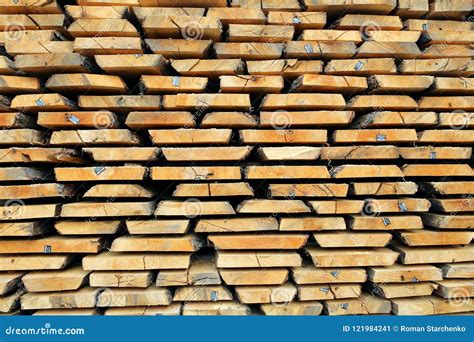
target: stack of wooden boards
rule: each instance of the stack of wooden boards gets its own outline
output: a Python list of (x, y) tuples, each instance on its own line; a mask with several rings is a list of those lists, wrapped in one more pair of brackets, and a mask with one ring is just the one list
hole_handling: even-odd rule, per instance
[(0, 45), (0, 185), (0, 313), (11, 314), (198, 315), (246, 315), (453, 314), (474, 312), (474, 198), (472, 146), (474, 142), (474, 83), (472, 1), (460, 0), (231, 0), (77, 0), (76, 4), (59, 0), (0, 0)]

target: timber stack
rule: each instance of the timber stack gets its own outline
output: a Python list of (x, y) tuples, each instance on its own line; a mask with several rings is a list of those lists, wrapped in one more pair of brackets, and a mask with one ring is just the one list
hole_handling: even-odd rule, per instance
[(392, 314), (399, 315), (462, 314), (474, 312), (474, 189), (472, 148), (474, 140), (473, 2), (464, 0), (76, 0), (0, 0), (0, 201), (0, 314), (50, 315), (315, 315)]

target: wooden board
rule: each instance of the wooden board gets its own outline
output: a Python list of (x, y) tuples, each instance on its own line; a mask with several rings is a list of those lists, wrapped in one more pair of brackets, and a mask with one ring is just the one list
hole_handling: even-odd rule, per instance
[(400, 299), (393, 299), (392, 301), (393, 313), (397, 315), (422, 315), (445, 314), (472, 311), (474, 304), (468, 302), (463, 305), (459, 305), (452, 301), (435, 296), (428, 296), (428, 297)]
[(330, 250), (314, 247), (307, 247), (306, 250), (311, 257), (315, 265), (319, 267), (354, 267), (361, 266), (389, 266), (394, 264), (398, 257), (398, 253), (387, 248), (361, 249), (330, 249)]
[(60, 309), (65, 307), (70, 308), (91, 308), (95, 307), (97, 295), (99, 294), (99, 290), (92, 288), (84, 288), (78, 291), (51, 292), (41, 293), (27, 293), (22, 296), (21, 301), (21, 308), (24, 310), (47, 309)]
[(267, 249), (277, 250), (296, 249), (300, 249), (306, 242), (309, 236), (296, 234), (269, 234), (268, 233), (259, 235), (253, 234), (247, 235), (239, 234), (241, 235), (228, 234), (222, 235), (212, 234), (208, 236), (209, 241), (211, 241), (216, 249), (221, 250), (226, 250)]
[(80, 266), (58, 271), (30, 272), (21, 278), (27, 292), (43, 292), (66, 291), (73, 291), (79, 289), (83, 284), (87, 283), (87, 277), (90, 272), (88, 271), (84, 271)]
[(98, 295), (97, 302), (97, 307), (126, 307), (164, 305), (170, 305), (172, 300), (170, 292), (168, 289), (150, 287), (146, 289), (121, 288), (107, 289), (102, 292)]
[(472, 261), (474, 260), (473, 247), (469, 245), (461, 247), (460, 246), (428, 247), (422, 248), (401, 246), (401, 245), (393, 246), (400, 254), (400, 259), (403, 264), (413, 264), (436, 263), (459, 262)]
[(96, 255), (90, 255), (83, 258), (82, 263), (83, 270), (104, 271), (118, 271), (165, 269), (185, 269), (189, 267), (190, 254), (181, 253), (117, 253), (107, 252)]
[(440, 269), (431, 265), (395, 265), (387, 267), (370, 267), (367, 271), (368, 279), (375, 283), (396, 283), (403, 282), (401, 283), (409, 282), (416, 283), (419, 281), (433, 281), (442, 280), (443, 276)]
[(254, 217), (250, 218), (238, 217), (230, 217), (222, 219), (216, 219), (212, 218), (206, 219), (199, 219), (195, 227), (195, 232), (200, 233), (214, 233), (237, 232), (260, 231), (274, 231), (279, 229), (278, 222), (274, 217)]
[(285, 283), (288, 279), (289, 270), (282, 268), (263, 268), (259, 269), (220, 269), (219, 273), (223, 280), (227, 285), (278, 285)]
[(301, 266), (301, 256), (295, 252), (291, 251), (283, 252), (262, 252), (258, 251), (254, 252), (240, 252), (218, 251), (216, 261), (217, 267), (222, 268), (247, 268), (254, 267), (258, 268), (275, 267), (286, 267)]
[(97, 271), (90, 273), (89, 282), (91, 287), (101, 287), (112, 288), (116, 287), (121, 288), (147, 288), (152, 282), (153, 275), (152, 272), (146, 271), (136, 271), (122, 272), (118, 271), (114, 272), (106, 272)]
[(364, 283), (367, 278), (365, 269), (361, 268), (323, 268), (311, 266), (304, 266), (302, 267), (294, 267), (291, 271), (292, 277), (297, 284), (323, 284), (354, 283)]

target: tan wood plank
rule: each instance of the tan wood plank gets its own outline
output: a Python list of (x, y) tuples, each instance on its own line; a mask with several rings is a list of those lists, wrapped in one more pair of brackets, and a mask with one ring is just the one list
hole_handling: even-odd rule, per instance
[(370, 233), (365, 232), (349, 233), (338, 232), (334, 233), (318, 233), (312, 234), (319, 246), (324, 248), (353, 247), (385, 247), (391, 240), (393, 236), (389, 233), (376, 232)]
[(23, 222), (4, 222), (0, 223), (0, 236), (5, 237), (27, 237), (39, 235), (46, 233), (50, 231), (50, 227), (40, 222), (32, 221), (27, 221)]
[(109, 316), (177, 316), (181, 314), (181, 304), (175, 303), (165, 306), (150, 306), (128, 307), (118, 307), (110, 308), (106, 309), (104, 315)]
[(116, 115), (109, 111), (104, 110), (102, 111), (94, 111), (78, 112), (74, 111), (70, 112), (39, 112), (38, 117), (37, 124), (44, 127), (54, 129), (67, 129), (72, 127), (83, 128), (119, 128), (119, 121)]
[(419, 281), (433, 281), (442, 280), (443, 276), (441, 272), (437, 267), (430, 265), (394, 265), (387, 267), (370, 267), (367, 271), (368, 279), (375, 283), (401, 283), (410, 282), (415, 283)]
[(446, 215), (430, 213), (422, 214), (423, 221), (425, 224), (431, 227), (445, 229), (469, 229), (474, 227), (474, 216), (470, 215), (460, 215), (462, 214), (454, 215)]
[(356, 52), (356, 48), (354, 42), (334, 41), (319, 42), (307, 41), (290, 41), (286, 43), (286, 47), (284, 53), (284, 58), (319, 59), (325, 60), (336, 59), (349, 58), (353, 57)]
[(358, 298), (361, 293), (361, 286), (354, 284), (333, 284), (329, 285), (323, 284), (317, 285), (298, 285), (298, 298), (303, 301), (318, 300), (338, 299), (347, 298)]
[(156, 192), (143, 187), (137, 184), (97, 184), (88, 189), (84, 194), (82, 198), (151, 198), (155, 196)]
[(246, 60), (278, 59), (282, 56), (283, 50), (283, 44), (281, 43), (246, 42), (233, 42), (219, 43), (220, 42), (212, 44), (218, 59), (239, 58)]
[[(245, 63), (240, 59), (221, 59), (217, 60), (209, 59), (174, 59), (170, 61), (170, 63), (173, 69), (177, 71), (180, 75), (187, 76), (198, 76), (215, 77), (223, 75), (229, 75), (244, 74)], [(207, 17), (212, 9), (210, 7)]]
[(41, 254), (37, 255), (4, 255), (0, 256), (0, 271), (15, 271), (38, 270), (56, 270), (63, 269), (66, 265), (70, 263), (72, 258), (68, 255), (48, 255)]
[(315, 316), (320, 315), (323, 309), (322, 304), (316, 301), (310, 301), (300, 302), (294, 301), (290, 303), (287, 303), (283, 306), (276, 304), (262, 304), (261, 309), (266, 316), (278, 316), (282, 315), (284, 316), (293, 315), (297, 316), (304, 315), (308, 315)]
[(201, 128), (252, 128), (257, 126), (257, 122), (255, 116), (246, 113), (240, 112), (212, 112), (204, 115), (204, 116), (201, 122)]
[(324, 307), (328, 315), (347, 315), (380, 314), (390, 314), (391, 310), (391, 301), (369, 294), (362, 294), (360, 298), (356, 299), (343, 299), (329, 300), (324, 302)]
[(287, 217), (282, 217), (280, 220), (280, 231), (309, 231), (332, 230), (342, 230), (346, 229), (346, 225), (344, 219), (341, 217)]
[(164, 305), (169, 305), (172, 301), (170, 290), (168, 289), (150, 287), (146, 289), (122, 288), (107, 289), (99, 294), (97, 300), (97, 307), (124, 307)]
[(323, 183), (319, 184), (269, 184), (268, 188), (271, 196), (274, 197), (287, 197), (291, 196), (298, 197), (345, 197), (347, 194), (349, 188), (348, 184)]
[(50, 145), (55, 145), (66, 146), (70, 145), (75, 146), (89, 146), (93, 145), (102, 146), (111, 146), (115, 145), (130, 146), (139, 145), (141, 141), (138, 135), (131, 131), (126, 129), (98, 129), (96, 130), (70, 130), (54, 131), (51, 136), (50, 141)]
[(393, 247), (400, 253), (400, 259), (403, 264), (413, 264), (436, 263), (457, 262), (474, 261), (474, 246), (467, 245), (462, 247), (458, 246), (428, 247), (422, 248), (401, 246), (400, 244)]
[(163, 200), (158, 203), (155, 213), (156, 216), (185, 216), (189, 218), (193, 218), (199, 216), (222, 215), (234, 215), (235, 213), (234, 209), (230, 203), (225, 201), (207, 201), (205, 202), (197, 200), (180, 201), (170, 200)]
[(346, 267), (381, 266), (389, 266), (394, 264), (398, 257), (398, 253), (387, 248), (361, 249), (325, 249), (314, 247), (309, 247), (305, 249), (311, 257), (314, 263), (318, 267)]
[(274, 286), (239, 286), (235, 287), (236, 294), (238, 298), (241, 303), (250, 304), (277, 303), (284, 304), (292, 301), (296, 297), (297, 289), (291, 284), (286, 282), (286, 284)]
[(405, 177), (437, 177), (441, 176), (445, 177), (450, 176), (472, 176), (472, 168), (467, 164), (407, 164), (402, 167)]
[(173, 194), (174, 197), (208, 197), (231, 196), (253, 196), (254, 192), (252, 188), (248, 183), (242, 182), (237, 182), (235, 183), (220, 183), (198, 184), (188, 184), (186, 183), (178, 184)]
[(397, 298), (406, 298), (413, 297), (428, 296), (432, 294), (434, 289), (435, 285), (431, 283), (427, 283), (417, 282), (418, 283), (406, 284), (408, 283), (396, 284), (371, 284), (371, 289), (382, 297), (390, 299)]
[(84, 74), (54, 74), (46, 82), (45, 87), (54, 92), (73, 94), (82, 94), (90, 92), (101, 94), (127, 94), (128, 89), (124, 81), (119, 76), (106, 75)]
[(293, 249), (299, 249), (305, 244), (308, 238), (308, 235), (292, 234), (269, 234), (268, 233), (259, 235), (253, 234), (246, 235), (242, 234), (237, 235), (233, 234), (224, 234), (222, 235), (212, 234), (208, 236), (208, 240), (212, 242), (215, 248), (221, 250), (230, 250), (263, 249), (261, 250), (270, 249), (280, 250)]
[(93, 254), (99, 252), (103, 246), (103, 238), (74, 237), (74, 238), (59, 236), (55, 236), (51, 237), (47, 237), (35, 239), (29, 239), (26, 245), (24, 239), (12, 239), (0, 241), (1, 253), (4, 254), (9, 254), (51, 253), (88, 253)]
[(278, 267), (293, 267), (301, 266), (302, 261), (300, 255), (293, 251), (277, 252), (270, 251), (266, 252), (257, 251), (255, 252), (245, 252), (223, 251), (219, 251), (216, 253), (217, 257), (216, 262), (218, 268), (255, 268)]
[(321, 73), (323, 68), (323, 63), (319, 60), (309, 60), (287, 59), (274, 59), (268, 60), (246, 61), (247, 70), (250, 75), (280, 75), (286, 78), (294, 78), (301, 75), (310, 73), (315, 74)]
[(331, 178), (365, 178), (382, 177), (386, 178), (393, 177), (403, 177), (403, 173), (398, 166), (392, 165), (342, 165), (334, 168), (331, 172)]
[(462, 306), (458, 305), (452, 301), (435, 296), (426, 296), (428, 297), (412, 298), (398, 298), (392, 300), (393, 313), (397, 315), (424, 315), (443, 314), (463, 312), (471, 311), (474, 305), (472, 302)]
[(264, 130), (257, 130), (245, 129), (239, 131), (239, 137), (242, 143), (247, 144), (314, 144), (321, 144), (327, 142), (327, 130), (309, 129), (286, 129), (284, 126), (282, 129)]
[(98, 180), (115, 181), (143, 180), (145, 173), (147, 169), (145, 167), (132, 165), (134, 166), (112, 166), (80, 167), (68, 168), (56, 167), (54, 170), (55, 176), (58, 181), (100, 181)]
[(354, 117), (355, 112), (349, 111), (294, 111), (290, 112), (279, 110), (275, 111), (260, 111), (260, 126), (276, 129), (294, 127), (317, 126), (321, 127), (325, 126), (346, 125), (350, 123)]
[(210, 39), (214, 41), (219, 41), (222, 33), (222, 25), (219, 19), (220, 18), (204, 16), (177, 16), (171, 15), (165, 16), (161, 13), (157, 16), (153, 15), (147, 16), (141, 21), (141, 26), (148, 38), (170, 38), (194, 40), (205, 39), (203, 40)]
[(134, 111), (155, 110), (159, 110), (161, 107), (161, 96), (155, 95), (117, 95), (107, 96), (85, 95), (81, 95), (78, 102), (79, 106), (85, 110), (110, 110), (116, 113), (120, 113)]
[(468, 263), (453, 263), (445, 264), (441, 266), (441, 270), (444, 278), (472, 278), (474, 273), (474, 263), (470, 262), (466, 262)]
[(52, 198), (56, 197), (65, 198), (72, 196), (74, 193), (74, 189), (71, 185), (54, 183), (44, 183), (42, 184), (16, 185), (4, 185), (0, 187), (1, 191), (0, 195), (0, 199), (16, 199), (20, 198), (24, 199), (43, 198)]
[(190, 224), (189, 220), (175, 220), (168, 220), (160, 219), (158, 220), (127, 220), (126, 225), (128, 232), (133, 235), (154, 234), (183, 234), (187, 232), (189, 228)]
[[(377, 110), (381, 108), (385, 110), (392, 110), (403, 111), (416, 110), (418, 107), (418, 105), (414, 99), (409, 96), (405, 95), (359, 95), (354, 97), (348, 102), (347, 107), (349, 109), (357, 111), (368, 110)], [(429, 108), (421, 108), (419, 109), (429, 110)]]
[(362, 283), (366, 281), (366, 271), (362, 268), (345, 268), (341, 269), (335, 268), (322, 268), (311, 266), (305, 266), (301, 267), (296, 267), (291, 270), (292, 277), (297, 284), (311, 284), (356, 283)]
[(59, 205), (55, 204), (31, 204), (25, 205), (23, 201), (19, 200), (13, 200), (8, 202), (3, 206), (3, 210), (0, 214), (0, 221), (6, 221), (25, 220), (30, 219), (49, 218), (53, 218), (57, 216), (58, 209)]
[(182, 166), (184, 167), (176, 166), (163, 166), (161, 167), (151, 167), (150, 170), (152, 180), (193, 180), (197, 181), (202, 180), (220, 180), (224, 179), (229, 180), (236, 180), (241, 179), (240, 167), (236, 166)]
[(298, 165), (292, 166), (288, 165), (278, 166), (262, 166), (249, 166), (244, 170), (245, 178), (250, 179), (290, 179), (301, 178), (316, 179), (323, 178), (321, 179), (330, 178), (329, 172), (325, 166), (304, 166)]
[(162, 151), (165, 158), (169, 161), (237, 161), (246, 159), (252, 150), (252, 146), (233, 146), (231, 147), (197, 147), (175, 148), (163, 148)]
[(193, 302), (185, 303), (183, 307), (182, 313), (183, 315), (200, 316), (207, 316), (209, 315), (214, 316), (218, 315), (231, 316), (245, 316), (251, 314), (251, 310), (247, 305), (241, 304), (237, 302), (225, 301), (227, 302)]
[(288, 279), (289, 270), (282, 268), (269, 268), (267, 269), (264, 268), (260, 269), (220, 269), (219, 272), (224, 282), (228, 285), (279, 285), (285, 283)]
[(418, 191), (418, 187), (417, 183), (413, 182), (358, 182), (352, 184), (351, 192), (355, 195), (372, 195), (376, 196), (383, 195), (414, 195)]
[(66, 52), (61, 52), (59, 51), (46, 54), (33, 54), (17, 55), (15, 58), (15, 67), (25, 72), (40, 76), (49, 76), (49, 75), (63, 72), (67, 73), (71, 73), (75, 72), (82, 73), (91, 71), (88, 59), (78, 53)]
[(183, 128), (185, 127), (192, 128), (196, 126), (195, 118), (193, 116), (190, 112), (182, 111), (172, 111), (150, 112), (149, 111), (143, 112), (134, 112), (128, 113), (125, 123), (128, 127), (134, 129), (159, 128)]
[(189, 267), (190, 259), (190, 255), (185, 253), (117, 253), (108, 252), (95, 255), (89, 255), (84, 257), (82, 261), (82, 266), (84, 270), (103, 271), (134, 271), (143, 270), (166, 269), (186, 269)]
[[(399, 155), (399, 147), (391, 145), (384, 146), (361, 145), (357, 146), (339, 146), (323, 147), (321, 150), (321, 159), (326, 160), (353, 160), (376, 159), (398, 159)], [(357, 140), (359, 141), (358, 136), (364, 139), (366, 134), (357, 134), (353, 139), (354, 135), (348, 135), (347, 140)], [(337, 134), (345, 131), (335, 131), (333, 134), (341, 140), (345, 138)], [(378, 133), (375, 139), (366, 139), (374, 141), (378, 139)], [(357, 132), (366, 133), (362, 131)]]
[(62, 204), (61, 217), (109, 217), (132, 216), (148, 216), (152, 215), (155, 206), (155, 202), (127, 202), (127, 206), (122, 203), (116, 202), (77, 202), (73, 203)]
[(239, 213), (251, 214), (264, 213), (272, 214), (273, 213), (308, 213), (312, 210), (301, 200), (277, 200), (271, 199), (267, 200), (263, 199), (249, 199), (241, 202), (237, 207), (236, 211)]
[(349, 214), (360, 213), (364, 206), (364, 200), (353, 200), (339, 199), (337, 200), (325, 200), (323, 201), (319, 200), (315, 200), (309, 201), (310, 205), (317, 214)]
[(443, 231), (437, 231), (421, 230), (423, 231), (412, 232), (408, 231), (399, 233), (403, 241), (403, 242), (409, 246), (443, 246), (462, 245), (466, 245), (470, 243), (474, 235), (470, 232), (455, 232), (451, 231), (447, 232)]
[(98, 66), (108, 74), (117, 75), (124, 77), (130, 76), (149, 75), (160, 75), (166, 73), (168, 64), (168, 61), (163, 56), (156, 54), (119, 54), (115, 55), (111, 54), (97, 54), (93, 56)]
[(230, 218), (218, 219), (199, 219), (195, 227), (195, 232), (200, 233), (214, 233), (237, 232), (262, 231), (274, 231), (278, 230), (278, 223), (276, 219), (272, 217), (254, 217), (250, 218), (238, 217), (228, 217)]
[(90, 236), (99, 235), (112, 235), (116, 233), (119, 229), (120, 221), (94, 221), (90, 220), (82, 221), (69, 220), (65, 221), (56, 221), (53, 226), (60, 235), (86, 235)]
[(19, 285), (22, 278), (24, 274), (23, 272), (12, 272), (10, 273), (1, 273), (0, 276), (0, 293), (2, 296), (10, 292), (15, 289)]
[(201, 93), (207, 91), (208, 81), (208, 77), (198, 77), (176, 76), (147, 75), (146, 75), (142, 75), (140, 78), (139, 85), (142, 93), (147, 94), (182, 93)]
[(395, 216), (387, 216), (385, 215), (381, 217), (373, 216), (359, 216), (351, 215), (349, 221), (349, 227), (354, 230), (395, 230), (418, 229), (423, 229), (423, 224), (422, 219), (418, 216), (413, 215)]
[(74, 40), (72, 50), (86, 56), (90, 56), (102, 54), (102, 55), (129, 54), (140, 54), (143, 52), (141, 44), (141, 39), (137, 37), (78, 37)]
[(394, 59), (390, 58), (367, 58), (365, 59), (356, 58), (352, 59), (337, 59), (329, 61), (325, 66), (324, 71), (326, 74), (343, 75), (360, 75), (366, 76), (374, 74), (396, 74), (397, 70)]
[(186, 235), (179, 237), (146, 237), (130, 235), (132, 236), (122, 236), (115, 239), (112, 244), (110, 251), (115, 252), (193, 252), (199, 250), (203, 244), (203, 241), (194, 235)]
[(470, 159), (472, 155), (472, 148), (454, 147), (439, 147), (427, 146), (425, 147), (400, 147), (399, 151), (402, 158), (405, 159), (419, 160), (422, 159), (454, 159), (459, 160), (466, 159)]
[(206, 58), (210, 49), (212, 42), (211, 40), (197, 40), (175, 39), (171, 40), (167, 39), (145, 39), (146, 43), (152, 51), (153, 53), (161, 55), (166, 58), (183, 58), (187, 59), (192, 58)]
[(232, 293), (226, 287), (220, 286), (186, 286), (180, 287), (175, 291), (173, 298), (173, 302), (192, 302), (215, 301), (231, 301), (233, 297)]
[(65, 291), (71, 291), (79, 289), (83, 284), (87, 283), (87, 277), (90, 272), (82, 270), (80, 266), (58, 271), (30, 272), (22, 278), (23, 283), (27, 292), (42, 292)]

